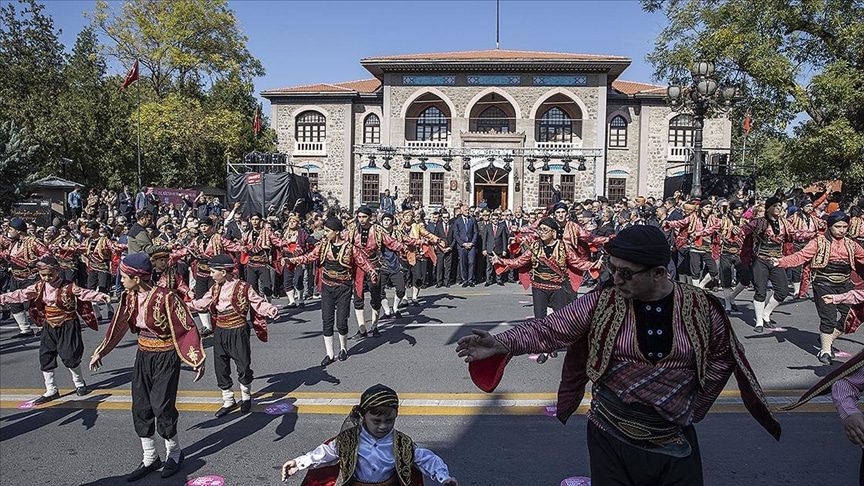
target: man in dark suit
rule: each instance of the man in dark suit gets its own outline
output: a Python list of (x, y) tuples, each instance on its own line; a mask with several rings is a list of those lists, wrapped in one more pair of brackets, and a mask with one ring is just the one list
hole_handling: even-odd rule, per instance
[(435, 248), (437, 260), (434, 271), (434, 275), (436, 283), (436, 289), (445, 286), (449, 288), (451, 284), (451, 272), (453, 257), (454, 241), (454, 233), (448, 212), (445, 211), (432, 213), (432, 220), (427, 226), (427, 230), (442, 240), (445, 243), (443, 251), (439, 246)]
[(504, 282), (502, 276), (496, 276), (492, 261), (493, 255), (500, 257), (505, 254), (509, 237), (506, 223), (500, 219), (498, 211), (492, 213), (490, 222), (484, 227), (483, 248), (483, 255), (487, 258), (486, 273), (486, 281), (485, 286), (489, 286), (495, 283), (503, 286)]
[[(478, 253), (483, 251), (485, 247), (484, 241), (486, 232), (486, 226), (489, 224), (491, 211), (488, 209), (484, 208), (479, 210), (479, 217), (477, 221), (478, 235), (479, 238), (477, 248)], [(475, 282), (485, 281), (486, 273), (486, 257), (480, 259), (476, 264), (475, 278)]]
[(474, 286), (474, 279), (476, 248), (478, 245), (479, 240), (477, 224), (474, 218), (470, 216), (469, 207), (464, 204), (461, 208), (462, 214), (454, 219), (454, 226), (453, 231), (456, 248), (458, 249), (460, 273), (463, 282), (462, 287)]

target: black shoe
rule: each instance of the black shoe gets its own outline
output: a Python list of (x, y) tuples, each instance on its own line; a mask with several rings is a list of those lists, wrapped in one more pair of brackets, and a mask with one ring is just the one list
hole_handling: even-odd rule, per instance
[(462, 285), (463, 289), (464, 288), (469, 286), (469, 282), (463, 282)]
[[(229, 406), (222, 406), (215, 414), (216, 417), (219, 418), (223, 417), (229, 414), (233, 409), (237, 407), (237, 403), (235, 403)], [(167, 461), (166, 459), (166, 463), (167, 465)]]
[(199, 337), (203, 339), (204, 338), (211, 336), (215, 333), (214, 332), (213, 330), (205, 329), (205, 330), (200, 333), (199, 332)]
[(777, 324), (776, 321), (772, 320), (770, 320), (764, 322), (764, 326), (769, 329), (775, 329)]
[(469, 282), (468, 286), (470, 287), (474, 287), (475, 286), (475, 282), (471, 281), (473, 282)]
[(170, 458), (166, 459), (164, 466), (161, 473), (161, 478), (167, 478), (177, 473), (184, 459), (184, 455), (182, 451), (180, 453), (179, 460), (175, 462), (174, 460)]
[(86, 384), (84, 386), (76, 388), (76, 394), (79, 396), (83, 396), (88, 395), (90, 391)]
[(444, 284), (438, 283), (434, 286), (437, 288), (440, 288), (444, 286), (442, 285)]
[(362, 331), (358, 330), (354, 335), (349, 338), (349, 339), (354, 340), (362, 338), (367, 338), (369, 333), (365, 330)]
[(754, 331), (758, 333), (763, 333), (764, 331), (764, 326), (760, 325), (758, 325), (754, 327)]
[(249, 413), (251, 409), (252, 400), (248, 400), (242, 400), (240, 403), (240, 409), (241, 413)]
[(372, 329), (372, 336), (375, 337), (380, 337), (380, 332), (377, 327)]
[(538, 355), (537, 360), (536, 359), (537, 364), (541, 364), (545, 363), (548, 359), (548, 355), (544, 353)]
[(324, 359), (321, 362), (321, 366), (325, 367), (335, 362), (335, 360), (331, 357), (329, 355), (325, 355)]
[(498, 281), (497, 284), (499, 286), (503, 286), (506, 284), (502, 281)]
[(397, 318), (402, 318), (401, 311), (395, 311), (392, 315), (392, 317)]
[(339, 361), (343, 361), (347, 360), (348, 356), (346, 350), (343, 349), (342, 351), (341, 349), (338, 355), (338, 359)]
[(288, 303), (290, 304), (286, 305), (286, 308), (295, 308), (297, 307), (297, 303)]
[(34, 405), (40, 405), (60, 398), (59, 392), (55, 392), (54, 394), (47, 396), (42, 396), (38, 397), (31, 402)]
[(161, 459), (157, 456), (156, 460), (150, 465), (146, 466), (142, 463), (131, 473), (126, 476), (126, 482), (133, 482), (141, 479), (150, 473), (156, 471), (162, 467), (162, 463)]
[(820, 352), (817, 357), (817, 358), (822, 364), (827, 365), (831, 365), (832, 363), (832, 356), (829, 354)]
[(300, 308), (304, 308), (305, 307), (305, 303), (304, 302), (300, 302), (296, 305)]
[(36, 333), (32, 330), (27, 331), (19, 332), (16, 336), (16, 338), (23, 338), (34, 337)]
[(449, 284), (445, 284), (445, 288), (450, 288), (451, 286), (451, 284), (447, 283)]
[(486, 282), (485, 282), (484, 286), (487, 287), (493, 285), (493, 283), (488, 281)]

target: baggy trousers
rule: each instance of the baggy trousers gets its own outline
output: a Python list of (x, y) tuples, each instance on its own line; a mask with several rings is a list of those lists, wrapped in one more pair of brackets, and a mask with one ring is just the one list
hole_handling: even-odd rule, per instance
[(176, 400), (181, 360), (174, 350), (162, 351), (145, 351), (138, 349), (133, 371), (132, 384), (132, 413), (135, 430), (139, 437), (152, 437), (155, 423), (155, 430), (162, 438), (171, 439), (176, 435), (177, 424), (179, 413), (176, 407)]
[(56, 328), (46, 323), (41, 334), (39, 353), (41, 371), (47, 372), (57, 368), (57, 357), (59, 356), (65, 368), (73, 369), (80, 365), (84, 351), (84, 347), (80, 325), (77, 319), (71, 319), (64, 322)]
[(231, 375), (231, 359), (235, 362), (238, 375), (238, 380), (242, 385), (249, 386), (253, 380), (253, 372), (251, 368), (251, 355), (250, 330), (248, 325), (228, 329), (222, 328), (217, 325), (214, 330), (214, 342), (213, 346), (214, 356), (214, 366), (219, 390), (230, 390), (233, 386)]

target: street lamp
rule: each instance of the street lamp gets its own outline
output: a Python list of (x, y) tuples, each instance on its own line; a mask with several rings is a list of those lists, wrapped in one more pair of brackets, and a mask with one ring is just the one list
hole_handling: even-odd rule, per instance
[(683, 111), (692, 111), (695, 123), (693, 139), (694, 143), (692, 159), (693, 163), (691, 195), (696, 198), (702, 198), (701, 179), (704, 155), (702, 150), (704, 121), (706, 114), (717, 112), (725, 113), (730, 109), (736, 95), (736, 87), (727, 85), (721, 87), (714, 77), (715, 71), (715, 66), (713, 62), (701, 61), (693, 64), (690, 71), (693, 78), (692, 84), (688, 86), (671, 85), (667, 89), (667, 99), (672, 110), (676, 112)]

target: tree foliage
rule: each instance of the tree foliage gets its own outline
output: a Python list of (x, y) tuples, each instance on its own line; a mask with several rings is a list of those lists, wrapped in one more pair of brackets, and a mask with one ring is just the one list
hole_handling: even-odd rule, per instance
[(0, 180), (5, 181), (0, 186), (0, 208), (8, 208), (10, 204), (24, 195), (27, 186), (36, 179), (36, 169), (38, 165), (36, 156), (40, 147), (29, 139), (24, 131), (10, 120), (0, 123)]
[[(782, 147), (780, 158), (790, 180), (802, 184), (831, 177), (842, 177), (849, 188), (859, 192), (864, 185), (864, 22), (864, 3), (860, 0), (641, 0), (646, 11), (664, 11), (669, 22), (658, 38), (649, 59), (654, 65), (656, 78), (685, 82), (688, 78), (687, 69), (694, 60), (715, 60), (719, 71), (740, 88), (744, 97), (733, 114), (733, 119), (741, 120), (746, 109), (752, 110), (756, 135), (762, 134), (764, 143), (753, 146), (755, 150), (765, 149), (766, 156), (776, 157), (778, 142)], [(789, 123), (801, 113), (806, 113), (805, 119), (795, 127), (791, 137), (785, 137), (783, 133)], [(740, 131), (735, 138), (740, 147)]]

